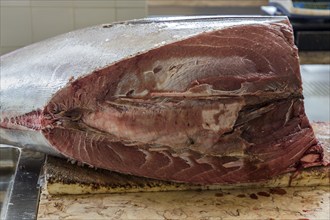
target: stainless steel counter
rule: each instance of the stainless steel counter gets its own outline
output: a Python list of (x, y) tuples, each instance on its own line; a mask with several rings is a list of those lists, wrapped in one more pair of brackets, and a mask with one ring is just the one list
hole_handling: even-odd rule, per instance
[[(45, 155), (41, 153), (29, 151), (30, 150), (18, 150), (17, 148), (15, 157), (19, 160), (12, 162), (16, 165), (13, 177), (9, 178), (6, 187), (3, 191), (5, 196), (2, 202), (1, 214), (0, 218), (3, 220), (10, 220), (35, 219), (37, 212), (39, 200), (40, 184), (39, 180), (41, 180), (40, 175), (42, 167), (44, 163)], [(4, 145), (1, 145), (1, 150), (5, 149), (10, 150), (12, 147)]]
[(8, 188), (9, 189), (11, 188), (13, 181), (16, 169), (20, 151), (16, 148), (14, 148), (10, 146), (4, 145), (0, 145), (0, 204), (1, 210), (0, 214), (0, 219), (3, 219), (3, 215), (6, 209), (4, 203), (6, 205), (9, 192)]

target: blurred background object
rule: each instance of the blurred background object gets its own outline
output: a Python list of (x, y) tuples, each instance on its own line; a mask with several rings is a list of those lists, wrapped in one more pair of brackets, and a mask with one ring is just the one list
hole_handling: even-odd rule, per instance
[(330, 51), (330, 1), (324, 0), (269, 0), (269, 5), (261, 7), (264, 12), (269, 15), (284, 15), (288, 16), (293, 26), (295, 39), (295, 43), (298, 47), (300, 51)]
[(185, 15), (260, 15), (262, 12), (260, 7), (268, 4), (268, 0), (206, 0), (148, 0), (149, 16), (157, 16), (162, 15), (162, 16)]

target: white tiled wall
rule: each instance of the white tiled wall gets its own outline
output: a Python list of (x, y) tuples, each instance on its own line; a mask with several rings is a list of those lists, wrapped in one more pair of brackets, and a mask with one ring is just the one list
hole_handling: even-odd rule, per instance
[(146, 0), (0, 0), (1, 11), (0, 16), (1, 20), (0, 29), (0, 54), (4, 54), (21, 47), (53, 36), (77, 29), (98, 24), (109, 23), (119, 20), (125, 20), (137, 18), (142, 18), (147, 16), (147, 11)]
[[(95, 24), (102, 23), (108, 23), (112, 22), (116, 20), (116, 9), (114, 8), (76, 8), (74, 11), (74, 20), (75, 28), (82, 28), (87, 26), (91, 26)], [(97, 16), (93, 15), (97, 14)]]
[(1, 33), (0, 37), (1, 41), (1, 46), (10, 47), (20, 46), (25, 45), (32, 43), (32, 36), (31, 11), (29, 7), (24, 6), (22, 7), (1, 7), (0, 11), (0, 15), (1, 23), (0, 21)]
[(62, 33), (68, 32), (74, 29), (73, 16), (73, 9), (70, 7), (32, 7), (32, 29), (33, 43), (56, 35)]

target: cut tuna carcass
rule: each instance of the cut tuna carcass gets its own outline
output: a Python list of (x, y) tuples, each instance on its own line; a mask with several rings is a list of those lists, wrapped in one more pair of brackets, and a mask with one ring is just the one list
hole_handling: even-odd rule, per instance
[(291, 25), (285, 17), (240, 17), (236, 18), (216, 17), (184, 17), (165, 19), (147, 19), (94, 27), (80, 30), (38, 43), (1, 57), (1, 138), (4, 142), (33, 148), (53, 154), (58, 154), (97, 167), (128, 174), (164, 180), (203, 184), (256, 182), (268, 179), (285, 172), (292, 172), (302, 167), (328, 165), (323, 158), (323, 150), (318, 144), (304, 111), (302, 88), (297, 50), (294, 44)]

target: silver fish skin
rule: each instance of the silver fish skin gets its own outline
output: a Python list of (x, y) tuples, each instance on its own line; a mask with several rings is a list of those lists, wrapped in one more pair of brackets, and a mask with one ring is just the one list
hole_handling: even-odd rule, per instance
[[(265, 24), (287, 20), (287, 17), (275, 17), (255, 16), (244, 17), (200, 16), (198, 17), (178, 17), (142, 19), (96, 26), (74, 31), (33, 44), (5, 55), (1, 56), (1, 66), (0, 77), (1, 81), (0, 100), (0, 142), (24, 148), (28, 148), (54, 155), (61, 155), (51, 145), (41, 132), (42, 126), (38, 121), (38, 112), (42, 111), (46, 105), (55, 94), (73, 80), (82, 77), (119, 61), (164, 45), (182, 40), (202, 33), (239, 25), (254, 24)], [(32, 119), (24, 124), (18, 124), (15, 119), (31, 113), (35, 112)]]

